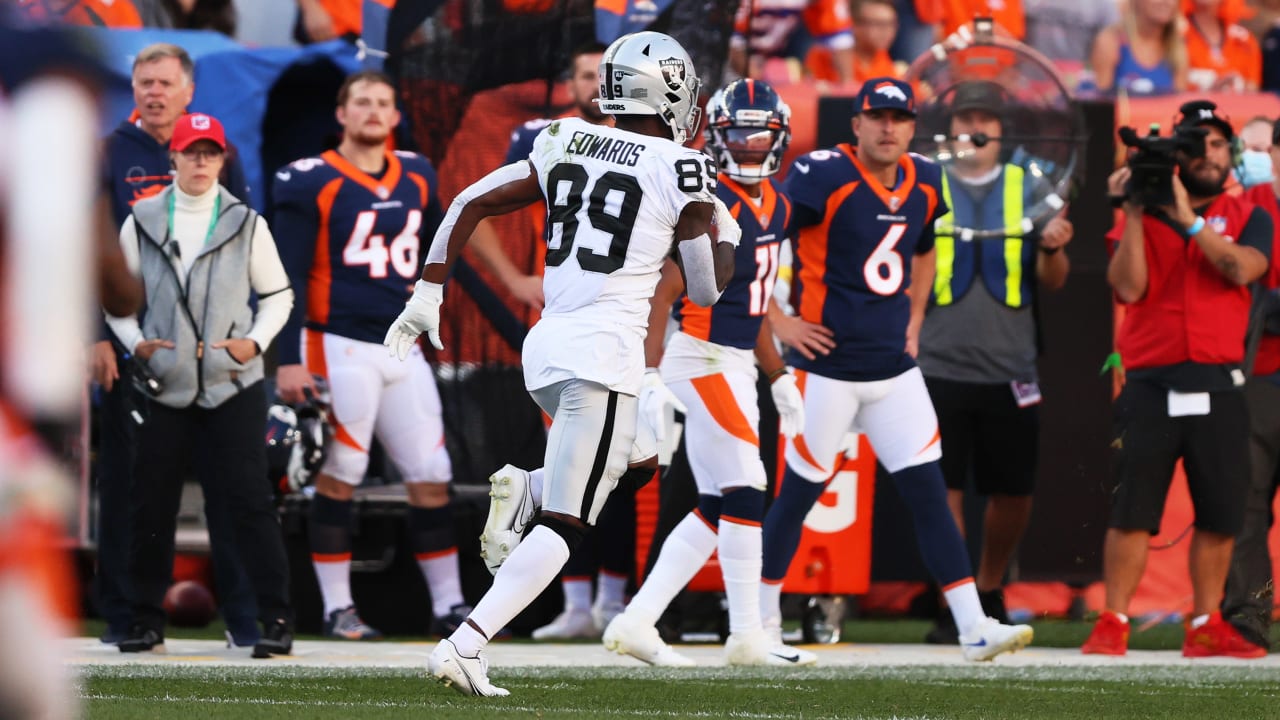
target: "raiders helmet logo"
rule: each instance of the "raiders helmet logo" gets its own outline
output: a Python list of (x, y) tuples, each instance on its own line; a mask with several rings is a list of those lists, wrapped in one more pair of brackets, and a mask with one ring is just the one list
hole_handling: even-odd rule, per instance
[(687, 75), (687, 71), (683, 60), (678, 58), (668, 58), (659, 61), (665, 82), (672, 91), (684, 88)]

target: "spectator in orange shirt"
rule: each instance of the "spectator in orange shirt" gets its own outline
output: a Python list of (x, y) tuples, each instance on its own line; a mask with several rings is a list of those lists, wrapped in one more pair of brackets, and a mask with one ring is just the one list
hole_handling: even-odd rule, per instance
[(1183, 7), (1188, 23), (1185, 35), (1188, 57), (1188, 85), (1193, 89), (1205, 91), (1222, 91), (1251, 92), (1260, 89), (1262, 66), (1261, 49), (1257, 39), (1244, 27), (1236, 23), (1244, 9), (1240, 3), (1229, 0), (1183, 0)]
[(1015, 39), (1021, 40), (1025, 37), (1026, 29), (1025, 14), (1021, 0), (943, 0), (944, 8), (943, 26), (944, 36), (949, 36), (962, 26), (971, 24), (975, 17), (991, 17), (996, 24)]
[(143, 26), (138, 12), (130, 0), (18, 0), (17, 9), (30, 20), (41, 22), (62, 22), (75, 25), (120, 28), (139, 28)]
[(875, 77), (901, 77), (902, 71), (891, 57), (889, 49), (894, 43), (899, 25), (898, 15), (893, 0), (853, 0), (854, 39), (854, 81), (860, 83)]
[(731, 38), (729, 59), (731, 68), (743, 77), (760, 77), (766, 57), (798, 56), (796, 31), (802, 22), (814, 45), (828, 50), (830, 70), (819, 70), (830, 75), (826, 78), (838, 82), (852, 82), (853, 34), (847, 0), (742, 0), (735, 18), (734, 34)]
[(1090, 63), (1099, 91), (1112, 93), (1122, 90), (1131, 95), (1156, 95), (1183, 91), (1187, 84), (1187, 50), (1181, 27), (1182, 21), (1176, 0), (1131, 0), (1122, 14), (1121, 22), (1100, 32), (1094, 43)]
[[(362, 16), (363, 0), (298, 0), (299, 14), (295, 30), (295, 39), (302, 44), (316, 43), (342, 37), (355, 38), (359, 36), (362, 30)], [(381, 5), (392, 7), (395, 0), (373, 0)]]

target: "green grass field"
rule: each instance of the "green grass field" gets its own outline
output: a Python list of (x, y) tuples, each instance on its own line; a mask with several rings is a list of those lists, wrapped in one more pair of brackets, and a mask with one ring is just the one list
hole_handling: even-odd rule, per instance
[[(1000, 665), (829, 666), (806, 669), (701, 667), (677, 670), (634, 667), (494, 667), (491, 680), (512, 692), (511, 698), (466, 698), (426, 678), (425, 670), (409, 668), (303, 667), (269, 663), (247, 666), (184, 664), (91, 664), (82, 668), (81, 691), (90, 720), (285, 718), (360, 720), (367, 718), (481, 719), (494, 718), (741, 718), (760, 720), (851, 718), (1051, 718), (1097, 720), (1104, 718), (1154, 718), (1172, 720), (1280, 718), (1280, 667), (1239, 661), (1215, 665), (1188, 665), (1171, 651), (1167, 665)], [(846, 639), (859, 644), (918, 642), (929, 625), (922, 621), (859, 620), (846, 623)], [(1036, 647), (1075, 647), (1081, 643), (1091, 627), (1087, 623), (1037, 622)], [(1181, 646), (1182, 630), (1177, 625), (1159, 625), (1133, 636), (1134, 650), (1176, 650)], [(215, 628), (186, 632), (187, 637), (218, 637)], [(569, 656), (576, 646), (566, 645), (555, 650)]]
[(497, 670), (492, 679), (512, 692), (510, 698), (469, 698), (426, 680), (423, 672), (342, 670), (222, 668), (170, 668), (94, 669), (86, 675), (83, 692), (87, 702), (87, 717), (96, 720), (140, 720), (146, 718), (250, 719), (299, 718), (362, 720), (366, 718), (429, 718), (433, 720), (504, 718), (572, 719), (593, 718), (721, 718), (818, 720), (832, 718), (947, 718), (966, 719), (1051, 718), (1090, 720), (1117, 718), (1180, 720), (1275, 718), (1280, 715), (1280, 676), (1274, 668), (1216, 667), (1017, 668), (954, 666), (860, 670), (837, 668), (811, 670), (702, 668), (680, 671), (622, 668)]

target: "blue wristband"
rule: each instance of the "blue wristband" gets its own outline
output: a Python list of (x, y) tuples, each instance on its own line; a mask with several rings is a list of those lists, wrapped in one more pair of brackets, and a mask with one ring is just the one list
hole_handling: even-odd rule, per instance
[(1185, 237), (1189, 238), (1193, 237), (1205, 227), (1206, 222), (1203, 216), (1197, 216), (1195, 221), (1193, 223), (1185, 232)]

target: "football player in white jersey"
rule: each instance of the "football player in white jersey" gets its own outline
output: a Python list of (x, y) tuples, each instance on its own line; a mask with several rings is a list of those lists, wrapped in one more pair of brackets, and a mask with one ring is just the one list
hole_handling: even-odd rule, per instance
[(670, 396), (654, 373), (646, 377), (643, 346), (650, 304), (664, 260), (675, 250), (692, 301), (703, 306), (714, 304), (730, 279), (739, 231), (728, 211), (714, 196), (716, 168), (705, 155), (682, 146), (698, 124), (698, 82), (690, 56), (674, 39), (660, 33), (643, 32), (621, 37), (608, 48), (601, 61), (601, 109), (617, 118), (613, 129), (570, 118), (553, 122), (537, 136), (530, 160), (502, 167), (461, 192), (451, 205), (434, 238), (422, 276), (406, 308), (388, 331), (385, 343), (403, 359), (423, 332), (438, 349), (442, 282), (481, 218), (510, 212), (544, 199), (548, 205), (545, 310), (524, 344), (523, 359), (527, 390), (552, 420), (547, 443), (542, 513), (497, 573), (492, 586), (459, 629), (434, 648), (427, 662), (430, 674), (466, 695), (508, 695), (506, 690), (490, 684), (481, 651), (490, 639), (534, 599), (555, 577), (626, 468), (640, 419), (659, 415)]

